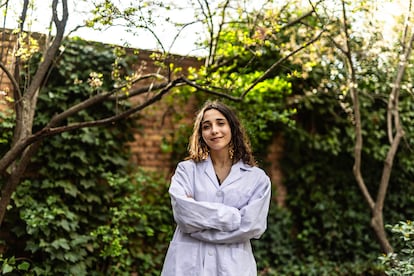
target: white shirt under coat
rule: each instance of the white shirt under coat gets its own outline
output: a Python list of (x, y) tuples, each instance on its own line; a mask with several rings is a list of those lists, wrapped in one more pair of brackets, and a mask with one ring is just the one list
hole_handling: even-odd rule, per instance
[(166, 255), (161, 276), (257, 276), (257, 269), (251, 246), (250, 240), (260, 238), (267, 226), (267, 218), (271, 194), (271, 187), (270, 180), (263, 170), (257, 167), (252, 167), (240, 161), (233, 165), (229, 174), (220, 186), (210, 158), (198, 163), (191, 160), (180, 162), (177, 167), (169, 189), (174, 217), (177, 227)]

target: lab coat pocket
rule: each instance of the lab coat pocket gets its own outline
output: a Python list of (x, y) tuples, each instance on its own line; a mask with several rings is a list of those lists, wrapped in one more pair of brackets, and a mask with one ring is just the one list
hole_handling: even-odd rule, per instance
[(193, 275), (195, 276), (197, 275), (196, 270), (197, 260), (199, 252), (197, 244), (190, 243), (186, 242), (177, 242), (173, 241), (170, 244), (165, 261), (164, 267), (162, 275), (169, 276)]

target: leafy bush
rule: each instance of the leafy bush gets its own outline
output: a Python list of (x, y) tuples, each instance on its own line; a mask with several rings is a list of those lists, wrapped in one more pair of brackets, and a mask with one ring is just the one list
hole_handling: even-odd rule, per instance
[[(318, 229), (314, 226), (312, 226), (305, 218), (303, 223), (310, 225), (306, 231), (313, 236), (304, 237), (302, 233), (297, 232), (301, 230), (294, 222), (296, 215), (286, 208), (279, 207), (272, 203), (269, 214), (268, 221), (268, 228), (262, 237), (258, 240), (254, 240), (252, 243), (259, 271), (259, 275), (265, 276), (302, 275), (306, 276), (311, 275), (335, 275), (339, 276), (356, 275), (380, 275), (384, 268), (376, 262), (375, 254), (368, 254), (362, 251), (362, 248), (355, 247), (359, 252), (357, 257), (348, 253), (351, 258), (343, 256), (332, 256), (339, 255), (324, 245), (324, 239), (328, 239), (329, 234), (323, 234), (325, 237), (317, 233)], [(332, 247), (337, 246), (342, 243), (350, 243), (350, 239), (344, 236), (331, 245)], [(311, 246), (315, 247), (315, 250), (308, 250)], [(343, 248), (337, 248), (338, 252)], [(321, 243), (318, 248), (317, 242)]]
[(107, 179), (115, 193), (113, 205), (109, 209), (110, 218), (106, 224), (100, 226), (92, 232), (96, 246), (100, 252), (100, 256), (107, 267), (105, 270), (107, 274), (118, 275), (129, 275), (134, 271), (141, 275), (159, 275), (165, 254), (172, 234), (174, 223), (172, 219), (172, 215), (168, 193), (168, 184), (164, 177), (140, 170), (132, 177), (108, 174)]
[(388, 275), (414, 275), (414, 223), (411, 221), (402, 221), (397, 224), (392, 226), (387, 224), (387, 227), (391, 229), (392, 233), (397, 234), (400, 241), (394, 253), (390, 253), (386, 255), (379, 257), (382, 264), (386, 266), (385, 273)]

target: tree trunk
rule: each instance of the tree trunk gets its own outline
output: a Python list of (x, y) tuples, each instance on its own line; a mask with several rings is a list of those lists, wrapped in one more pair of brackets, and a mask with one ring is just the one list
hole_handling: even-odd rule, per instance
[(372, 214), (371, 222), (371, 226), (373, 229), (375, 233), (379, 243), (384, 253), (387, 254), (393, 252), (393, 248), (389, 242), (385, 231), (383, 219), (382, 212), (378, 212), (374, 211)]
[(30, 162), (32, 157), (38, 150), (41, 142), (36, 142), (30, 146), (27, 150), (23, 152), (20, 162), (14, 164), (11, 168), (11, 173), (6, 182), (3, 186), (1, 190), (0, 207), (0, 228), (4, 219), (4, 218), (7, 211), (7, 207), (10, 203), (11, 198), (21, 180), (24, 173), (27, 167)]

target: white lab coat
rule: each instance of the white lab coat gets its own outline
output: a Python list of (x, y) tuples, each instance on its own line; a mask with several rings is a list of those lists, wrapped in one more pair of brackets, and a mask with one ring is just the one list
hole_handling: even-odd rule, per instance
[(161, 275), (166, 276), (253, 276), (257, 275), (257, 269), (251, 246), (250, 239), (259, 238), (266, 228), (271, 194), (271, 186), (269, 177), (259, 167), (252, 167), (240, 161), (232, 166), (230, 173), (221, 185), (219, 185), (210, 157), (206, 160), (198, 163), (191, 160), (180, 162), (177, 167), (169, 188), (174, 218), (178, 224), (166, 255)]

